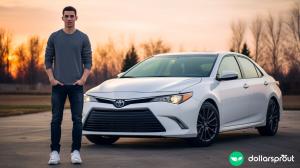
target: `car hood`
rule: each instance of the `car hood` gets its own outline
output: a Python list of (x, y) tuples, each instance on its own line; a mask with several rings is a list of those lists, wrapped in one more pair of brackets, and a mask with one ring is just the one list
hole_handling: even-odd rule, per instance
[(108, 80), (104, 82), (96, 87), (88, 91), (88, 93), (99, 92), (142, 92), (146, 93), (153, 92), (179, 92), (187, 88), (200, 82), (201, 82), (201, 78), (197, 78), (169, 77), (153, 77), (149, 78), (119, 78)]

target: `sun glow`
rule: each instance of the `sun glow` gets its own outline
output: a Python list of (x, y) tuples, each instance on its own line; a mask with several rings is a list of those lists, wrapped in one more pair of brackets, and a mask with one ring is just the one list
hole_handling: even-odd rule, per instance
[(9, 69), (10, 73), (14, 79), (15, 78), (17, 77), (18, 62), (17, 57), (14, 55), (9, 55), (7, 58), (9, 62), (9, 66), (10, 64)]

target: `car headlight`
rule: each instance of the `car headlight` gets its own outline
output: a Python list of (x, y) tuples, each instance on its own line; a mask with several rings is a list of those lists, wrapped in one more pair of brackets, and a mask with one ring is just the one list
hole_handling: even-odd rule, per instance
[(152, 102), (166, 102), (176, 104), (180, 104), (186, 101), (191, 98), (193, 94), (191, 93), (193, 92), (187, 92), (189, 93), (184, 93), (175, 95), (163, 96), (157, 97), (153, 99), (152, 98)]
[(97, 99), (95, 97), (87, 95), (84, 95), (84, 102), (97, 102)]

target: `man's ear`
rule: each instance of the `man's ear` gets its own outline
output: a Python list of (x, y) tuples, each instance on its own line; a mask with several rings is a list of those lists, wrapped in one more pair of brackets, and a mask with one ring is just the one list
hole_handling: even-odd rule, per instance
[(63, 19), (64, 17), (62, 16), (61, 18), (63, 22), (64, 20)]
[(78, 17), (76, 14), (76, 22), (78, 18)]

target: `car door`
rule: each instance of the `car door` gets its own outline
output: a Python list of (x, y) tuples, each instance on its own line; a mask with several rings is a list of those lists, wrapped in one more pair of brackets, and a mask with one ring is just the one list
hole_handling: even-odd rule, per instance
[(222, 71), (235, 71), (238, 75), (238, 79), (223, 81), (218, 81), (215, 88), (214, 87), (213, 91), (215, 95), (219, 100), (219, 108), (220, 122), (221, 126), (226, 127), (228, 127), (236, 125), (241, 124), (240, 120), (241, 120), (247, 116), (247, 113), (244, 108), (247, 104), (247, 99), (246, 89), (243, 88), (244, 79), (242, 79), (242, 74), (240, 68), (234, 55), (227, 55), (222, 58), (222, 59), (219, 65), (217, 76), (218, 74), (219, 76)]
[(262, 76), (262, 74), (259, 70), (249, 59), (244, 56), (237, 56), (238, 63), (239, 63), (243, 74), (244, 80), (243, 86), (246, 92), (247, 97), (246, 100), (247, 103), (244, 108), (243, 111), (247, 111), (247, 113), (246, 117), (243, 122), (246, 123), (255, 123), (260, 121), (264, 119), (265, 113), (267, 106), (268, 102), (267, 98), (266, 87), (267, 84)]

